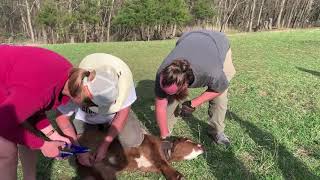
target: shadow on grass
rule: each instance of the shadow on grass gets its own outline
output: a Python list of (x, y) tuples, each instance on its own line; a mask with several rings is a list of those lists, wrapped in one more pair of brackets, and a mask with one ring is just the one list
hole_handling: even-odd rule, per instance
[(307, 69), (300, 67), (296, 67), (298, 70), (312, 74), (312, 75), (320, 77), (320, 72)]
[(150, 133), (155, 135), (160, 133), (159, 132), (158, 127), (156, 122), (155, 119), (154, 110), (150, 108), (155, 105), (154, 104), (155, 100), (154, 87), (154, 83), (156, 83), (152, 80), (141, 80), (143, 81), (139, 81), (136, 87), (137, 95), (137, 99), (135, 103), (133, 104), (132, 108), (135, 113), (140, 121), (144, 124)]
[(311, 156), (319, 160), (320, 160), (320, 141), (319, 140), (315, 141), (314, 140), (314, 145), (308, 148), (311, 148), (311, 152), (312, 152), (310, 156)]
[(247, 121), (245, 121), (240, 118), (233, 112), (228, 112), (227, 114), (230, 118), (238, 123), (243, 128), (244, 128), (249, 135), (255, 142), (258, 145), (271, 152), (271, 154), (277, 154), (276, 158), (276, 162), (278, 167), (282, 172), (283, 177), (286, 179), (320, 179), (320, 177), (315, 175), (309, 170), (307, 166), (303, 164), (300, 160), (295, 157), (286, 149), (284, 145), (277, 143), (277, 139), (270, 133), (262, 130), (255, 125)]
[(320, 151), (318, 150), (317, 150), (313, 152), (310, 156), (316, 159), (320, 160)]
[[(219, 179), (256, 179), (255, 175), (248, 171), (244, 165), (236, 158), (232, 149), (225, 149), (221, 147), (214, 146), (211, 139), (206, 135), (208, 125), (205, 123), (194, 117), (190, 117), (192, 118), (185, 119), (186, 122), (191, 129), (194, 137), (198, 137), (198, 124), (201, 132), (201, 140), (204, 140), (203, 144), (206, 148), (207, 152), (206, 159), (208, 165), (209, 165), (212, 176), (213, 176)], [(155, 120), (154, 110), (150, 108), (154, 105), (154, 101), (155, 97), (154, 92), (154, 80), (143, 80), (138, 82), (136, 89), (138, 98), (132, 107), (134, 111), (138, 117), (146, 127), (152, 134), (159, 134), (158, 127)]]
[(41, 153), (38, 154), (37, 171), (37, 180), (51, 180), (52, 178), (52, 168), (54, 161), (54, 159), (47, 158), (41, 155)]
[(202, 142), (206, 149), (206, 160), (207, 164), (210, 168), (211, 174), (218, 179), (258, 179), (255, 174), (254, 174), (247, 169), (242, 162), (235, 157), (234, 150), (232, 149), (232, 145), (226, 149), (224, 146), (215, 144), (211, 138), (207, 134), (209, 126), (206, 122), (204, 122), (193, 116), (187, 118), (183, 118), (192, 131), (194, 137), (198, 137), (200, 133), (200, 138)]

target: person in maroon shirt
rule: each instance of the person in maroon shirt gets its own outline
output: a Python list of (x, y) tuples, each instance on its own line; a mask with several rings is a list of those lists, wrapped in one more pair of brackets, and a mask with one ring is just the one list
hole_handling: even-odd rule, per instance
[[(69, 139), (58, 134), (52, 127), (44, 112), (54, 109), (70, 99), (81, 106), (92, 105), (88, 99), (89, 93), (78, 84), (88, 73), (84, 70), (77, 68), (72, 68), (72, 64), (66, 59), (58, 54), (46, 49), (35, 47), (0, 45), (0, 165), (1, 179), (17, 179), (16, 169), (17, 167), (17, 144), (26, 146), (18, 151), (24, 152), (21, 157), (24, 173), (34, 173), (32, 167), (28, 167), (27, 162), (34, 157), (28, 157), (28, 152), (27, 148), (34, 149), (40, 149), (44, 156), (49, 157), (59, 157), (60, 149), (64, 147), (66, 143), (70, 143)], [(49, 140), (45, 140), (38, 135), (38, 133), (46, 136)]]

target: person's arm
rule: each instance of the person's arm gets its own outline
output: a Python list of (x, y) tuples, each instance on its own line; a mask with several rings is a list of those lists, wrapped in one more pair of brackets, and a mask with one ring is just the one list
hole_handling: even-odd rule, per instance
[(39, 127), (39, 122), (41, 122), (40, 125), (45, 123), (50, 121), (49, 120), (44, 112), (42, 113), (38, 113), (35, 115), (29, 118), (28, 121), (27, 121), (23, 123), (24, 127), (32, 131), (36, 134), (39, 133), (33, 128), (35, 127), (43, 133), (48, 139), (52, 140), (65, 142), (65, 143), (69, 144), (72, 142), (67, 138), (65, 137), (60, 135), (53, 127), (50, 123), (49, 124), (45, 126)]
[(218, 93), (211, 90), (208, 90), (206, 91), (199, 96), (195, 98), (192, 100), (191, 101), (191, 106), (195, 108), (206, 102), (211, 100), (219, 96), (222, 93)]
[(130, 110), (130, 106), (121, 110), (116, 114), (108, 131), (103, 141), (98, 148), (95, 159), (96, 162), (102, 161), (105, 157), (109, 146), (113, 140), (119, 133), (123, 128), (128, 118), (128, 117)]
[(70, 117), (66, 115), (59, 112), (57, 114), (56, 121), (58, 126), (65, 136), (67, 136), (73, 143), (78, 144), (79, 144), (77, 140), (77, 135), (73, 126), (71, 122), (70, 121)]
[(127, 121), (131, 106), (129, 106), (119, 111), (115, 116), (113, 121), (112, 122), (107, 134), (104, 139), (104, 143), (109, 145), (113, 140), (119, 133), (123, 128), (125, 124)]
[[(25, 123), (29, 123), (26, 120), (30, 118), (41, 109), (40, 102), (36, 97), (31, 96), (28, 92), (29, 89), (16, 87), (10, 90), (10, 95), (6, 97), (6, 98), (0, 105), (0, 111), (1, 123), (0, 130), (2, 135), (9, 138), (14, 140), (14, 142), (23, 144), (33, 149), (38, 149), (44, 144), (44, 140), (36, 135), (30, 130), (25, 128), (26, 127), (21, 124)], [(41, 129), (48, 125), (47, 123), (40, 124), (38, 122), (36, 125), (37, 129)], [(42, 118), (40, 122), (46, 122), (45, 118)], [(10, 129), (14, 129), (18, 132), (11, 132)], [(12, 136), (12, 138), (9, 137)]]
[(57, 157), (60, 153), (61, 148), (64, 148), (65, 146), (65, 142), (59, 141), (45, 141), (41, 138), (37, 136), (27, 129), (21, 125), (21, 126), (17, 128), (15, 132), (18, 135), (9, 137), (12, 138), (17, 138), (13, 141), (21, 144), (23, 144), (27, 146), (32, 149), (37, 149), (41, 150), (42, 154), (46, 157), (52, 158)]
[[(44, 156), (49, 157), (54, 157), (58, 156), (59, 152), (59, 147), (63, 147), (65, 145), (61, 142), (53, 141), (45, 141), (41, 138), (34, 134), (31, 130), (35, 130), (31, 128), (33, 127), (32, 126), (29, 122), (25, 121), (25, 122), (19, 124), (15, 121), (11, 122), (10, 120), (16, 120), (14, 119), (7, 119), (7, 117), (16, 117), (16, 112), (14, 108), (13, 107), (15, 106), (10, 106), (2, 104), (0, 106), (0, 115), (1, 113), (5, 115), (7, 115), (2, 118), (0, 129), (1, 127), (0, 135), (4, 137), (10, 141), (20, 144), (23, 144), (27, 146), (32, 149), (40, 149)], [(29, 129), (28, 127), (30, 127), (30, 131)]]
[(199, 96), (191, 100), (191, 107), (194, 108), (195, 108), (206, 102), (211, 100), (219, 96), (220, 95), (228, 88), (229, 84), (229, 83), (226, 76), (224, 72), (221, 72), (219, 76), (210, 76), (208, 77), (209, 81), (208, 85), (208, 89), (203, 93)]
[(222, 93), (218, 93), (211, 90), (207, 90), (199, 96), (190, 101), (189, 100), (182, 103), (180, 114), (181, 117), (189, 117), (193, 115), (191, 114), (195, 111), (196, 107), (200, 106), (201, 104), (213, 99), (220, 95)]
[(224, 72), (221, 72), (219, 77), (215, 78), (211, 77), (208, 78), (212, 79), (209, 81), (208, 88), (206, 91), (199, 96), (195, 98), (191, 101), (191, 106), (194, 108), (198, 107), (200, 105), (217, 97), (220, 95), (228, 88), (229, 84)]
[(65, 136), (66, 136), (74, 143), (78, 144), (77, 139), (78, 138), (75, 130), (71, 121), (70, 122), (70, 117), (74, 114), (79, 107), (70, 100), (66, 103), (57, 107), (56, 122), (58, 126)]
[(155, 113), (157, 122), (160, 130), (160, 134), (161, 138), (167, 138), (165, 137), (169, 136), (169, 131), (167, 121), (167, 110), (168, 102), (167, 98), (162, 98), (156, 97), (155, 102)]
[(41, 148), (44, 144), (45, 140), (38, 136), (28, 129), (23, 126), (24, 125), (19, 125), (18, 127), (13, 130), (15, 130), (15, 134), (10, 135), (10, 137), (8, 137), (8, 139), (16, 143), (24, 145), (30, 148), (31, 149), (41, 149)]

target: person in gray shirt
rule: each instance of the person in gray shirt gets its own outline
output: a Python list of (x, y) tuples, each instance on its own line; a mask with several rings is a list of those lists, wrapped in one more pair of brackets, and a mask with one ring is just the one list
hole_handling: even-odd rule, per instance
[[(220, 144), (229, 145), (230, 141), (224, 133), (225, 126), (224, 121), (227, 108), (227, 94), (229, 83), (232, 78), (235, 74), (235, 69), (232, 62), (230, 45), (228, 40), (223, 33), (205, 30), (184, 33), (177, 42), (175, 47), (165, 59), (157, 71), (155, 86), (155, 95), (156, 93), (155, 108), (156, 118), (160, 131), (161, 137), (165, 138), (169, 136), (176, 121), (175, 115), (179, 115), (183, 117), (187, 116), (191, 116), (193, 111), (202, 104), (209, 101), (208, 116), (209, 114), (209, 133), (213, 138), (216, 143)], [(191, 100), (186, 100), (188, 93), (188, 88), (199, 88), (202, 87), (207, 87), (207, 90), (197, 97)]]

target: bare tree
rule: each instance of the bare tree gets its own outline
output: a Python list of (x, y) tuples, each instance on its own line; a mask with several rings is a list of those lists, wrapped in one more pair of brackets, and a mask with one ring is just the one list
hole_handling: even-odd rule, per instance
[(288, 15), (286, 27), (289, 28), (292, 22), (293, 17), (295, 13), (299, 3), (300, 3), (300, 0), (294, 0), (292, 3), (290, 10), (289, 17)]
[(277, 28), (281, 28), (281, 19), (284, 8), (284, 3), (285, 5), (286, 0), (282, 0), (280, 7), (280, 11), (278, 16), (277, 19)]
[(265, 0), (262, 0), (262, 1), (259, 12), (256, 26), (259, 26), (260, 24), (260, 20), (262, 12), (264, 5)]
[(111, 1), (111, 6), (109, 7), (111, 7), (109, 11), (108, 21), (107, 28), (107, 41), (110, 41), (110, 35), (111, 21), (113, 11), (114, 5), (114, 0)]
[[(100, 40), (98, 41), (103, 42), (104, 40), (104, 34), (105, 26), (107, 22), (108, 9), (106, 5), (104, 8), (105, 8), (104, 10), (102, 22), (101, 29), (100, 38), (99, 38)], [(108, 0), (107, 0), (106, 4), (108, 4)]]
[(222, 16), (222, 21), (220, 29), (220, 33), (221, 32), (224, 30), (226, 23), (227, 25), (230, 18), (233, 14), (233, 13), (238, 5), (244, 3), (245, 1), (245, 0), (239, 3), (239, 0), (235, 0), (237, 1), (232, 5), (230, 1), (230, 5), (228, 7), (227, 4), (227, 0), (225, 3), (225, 12), (223, 18)]
[[(48, 42), (47, 33), (47, 32), (44, 26), (42, 25), (41, 24), (41, 29), (42, 35), (43, 43), (47, 43)], [(39, 12), (41, 9), (41, 7), (40, 0), (36, 0), (36, 5)]]
[(256, 5), (256, 0), (253, 0), (253, 2), (251, 10), (251, 15), (249, 25), (249, 32), (253, 31), (252, 30), (252, 25), (254, 17)]
[(25, 0), (25, 6), (27, 14), (27, 22), (31, 38), (32, 42), (35, 42), (34, 32), (32, 23), (31, 18), (31, 10), (29, 5), (28, 0)]

